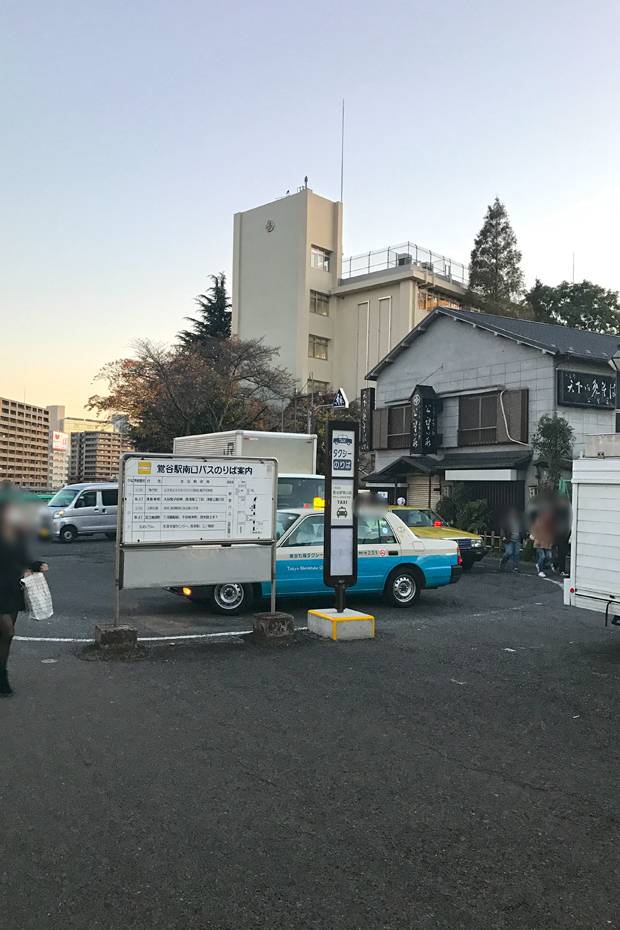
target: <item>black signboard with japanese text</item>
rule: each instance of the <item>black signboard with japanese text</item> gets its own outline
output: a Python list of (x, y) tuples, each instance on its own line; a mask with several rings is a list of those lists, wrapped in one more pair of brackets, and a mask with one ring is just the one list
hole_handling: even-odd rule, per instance
[(440, 410), (441, 400), (432, 387), (425, 385), (417, 385), (411, 396), (411, 432), (410, 451), (411, 455), (420, 454), (433, 454), (437, 452), (440, 441), (437, 429), (438, 414)]
[(591, 374), (569, 370), (559, 369), (557, 373), (557, 401), (559, 405), (566, 406), (593, 407), (599, 409), (615, 409), (617, 400), (617, 387), (615, 375)]
[(373, 438), (372, 433), (372, 426), (373, 412), (375, 408), (375, 388), (371, 387), (366, 387), (361, 390), (360, 395), (360, 410), (361, 414), (360, 421), (360, 451), (365, 452), (371, 451)]

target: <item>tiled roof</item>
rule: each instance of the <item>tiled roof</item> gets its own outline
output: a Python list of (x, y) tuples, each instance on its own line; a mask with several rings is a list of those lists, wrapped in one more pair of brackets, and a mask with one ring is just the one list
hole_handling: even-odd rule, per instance
[(440, 316), (448, 316), (474, 326), (552, 354), (592, 361), (605, 362), (614, 354), (620, 342), (620, 336), (600, 334), (553, 324), (536, 322), (470, 311), (438, 307), (421, 322), (368, 373), (367, 380), (373, 380)]

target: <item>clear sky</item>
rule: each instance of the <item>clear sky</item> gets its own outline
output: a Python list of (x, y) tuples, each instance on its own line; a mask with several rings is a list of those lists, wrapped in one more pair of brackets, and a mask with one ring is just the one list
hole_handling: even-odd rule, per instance
[(341, 99), (346, 98), (344, 251), (349, 254), (410, 240), (466, 263), (486, 208), (497, 193), (506, 204), (522, 251), (527, 284), (539, 276), (550, 285), (572, 276), (573, 251), (577, 276), (620, 290), (618, 219), (620, 203), (620, 69), (618, 51), (620, 4), (615, 0), (340, 0), (245, 0), (4, 0), (0, 6), (0, 252), (0, 394), (40, 404), (65, 403), (69, 414), (81, 415), (86, 397), (105, 386), (92, 380), (103, 363), (124, 356), (137, 336), (171, 341), (211, 273), (231, 268), (233, 215), (297, 188), (307, 173), (314, 192), (333, 199), (339, 198)]

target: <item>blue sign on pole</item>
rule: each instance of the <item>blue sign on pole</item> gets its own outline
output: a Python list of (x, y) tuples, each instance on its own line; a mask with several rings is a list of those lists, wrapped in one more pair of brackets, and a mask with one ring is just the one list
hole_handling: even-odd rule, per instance
[(332, 405), (333, 409), (345, 409), (349, 407), (349, 403), (345, 393), (343, 389), (339, 388), (333, 400)]

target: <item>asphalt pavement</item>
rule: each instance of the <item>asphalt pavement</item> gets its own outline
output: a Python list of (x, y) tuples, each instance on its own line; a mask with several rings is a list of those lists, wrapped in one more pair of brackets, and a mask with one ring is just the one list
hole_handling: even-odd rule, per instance
[[(501, 574), (490, 559), (448, 588), (424, 593), (413, 610), (386, 609), (377, 598), (353, 601), (376, 615), (375, 640), (336, 644), (300, 632), (291, 644), (265, 647), (240, 634), (225, 640), (153, 644), (142, 661), (84, 661), (79, 645), (54, 639), (88, 637), (97, 621), (110, 619), (113, 602), (113, 543), (85, 539), (70, 547), (49, 545), (50, 583), (58, 615), (46, 624), (20, 619), (11, 667), (16, 695), (0, 703), (0, 930), (152, 930), (242, 930), (246, 928), (334, 930), (425, 928), (620, 929), (618, 894), (618, 685), (620, 677), (620, 629), (604, 628), (601, 616), (563, 607), (561, 585), (537, 578), (529, 565), (521, 575)], [(123, 592), (124, 617), (155, 636), (250, 629), (251, 617), (219, 618), (165, 591)], [(283, 604), (303, 627), (309, 602)]]

